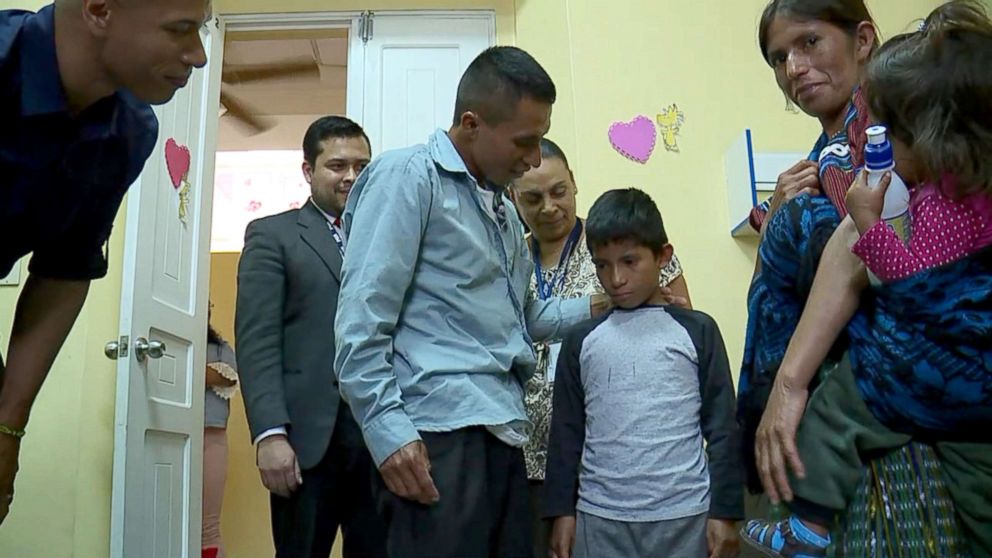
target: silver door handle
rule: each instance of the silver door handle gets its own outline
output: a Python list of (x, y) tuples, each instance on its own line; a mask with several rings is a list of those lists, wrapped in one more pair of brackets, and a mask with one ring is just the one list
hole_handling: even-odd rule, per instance
[(106, 357), (112, 360), (118, 359), (120, 351), (119, 349), (120, 345), (117, 341), (111, 341), (106, 344), (104, 348), (104, 353)]
[(114, 340), (107, 343), (104, 348), (104, 353), (108, 359), (114, 360), (127, 358), (129, 355), (129, 336), (123, 335), (125, 336), (120, 336), (118, 340)]
[(143, 361), (147, 358), (157, 359), (162, 357), (167, 349), (164, 343), (160, 341), (148, 341), (145, 337), (140, 337), (135, 340), (134, 345), (135, 356), (139, 362)]

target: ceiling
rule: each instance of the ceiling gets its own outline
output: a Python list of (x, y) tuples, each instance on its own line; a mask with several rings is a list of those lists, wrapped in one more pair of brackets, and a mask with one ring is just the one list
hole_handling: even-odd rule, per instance
[[(218, 150), (299, 149), (306, 127), (315, 119), (328, 114), (343, 114), (345, 110), (348, 45), (348, 29), (266, 32), (233, 32), (228, 34), (225, 45), (224, 69), (234, 77), (224, 84), (224, 93), (235, 98), (246, 107), (246, 112), (264, 119), (272, 127), (263, 132), (252, 134), (252, 130), (234, 118), (221, 116), (218, 136)], [(247, 77), (247, 73), (230, 72), (240, 66), (279, 65), (305, 65), (314, 64), (317, 70), (259, 80), (239, 82), (238, 77)]]

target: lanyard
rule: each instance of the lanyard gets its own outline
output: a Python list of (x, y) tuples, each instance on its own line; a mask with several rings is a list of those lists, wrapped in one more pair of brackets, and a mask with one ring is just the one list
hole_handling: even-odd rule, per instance
[(537, 293), (540, 300), (546, 300), (551, 298), (555, 292), (559, 292), (564, 285), (568, 263), (582, 232), (582, 223), (577, 217), (576, 222), (561, 253), (558, 265), (550, 282), (545, 281), (541, 263), (539, 244), (535, 240), (532, 254), (534, 262)]
[(328, 226), (337, 245), (341, 256), (343, 259), (345, 252), (345, 246), (344, 242), (339, 233), (337, 229), (332, 223), (328, 222)]

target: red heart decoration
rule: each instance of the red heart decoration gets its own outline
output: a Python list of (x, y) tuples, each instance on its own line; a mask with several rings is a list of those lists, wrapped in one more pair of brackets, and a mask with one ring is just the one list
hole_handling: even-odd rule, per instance
[(188, 147), (180, 145), (173, 139), (169, 138), (165, 145), (165, 155), (168, 171), (174, 188), (178, 189), (190, 168), (191, 156)]

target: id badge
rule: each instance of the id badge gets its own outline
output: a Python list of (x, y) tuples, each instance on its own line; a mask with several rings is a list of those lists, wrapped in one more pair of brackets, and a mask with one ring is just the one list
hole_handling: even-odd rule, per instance
[(548, 344), (548, 365), (546, 375), (546, 380), (549, 384), (554, 382), (558, 359), (561, 350), (562, 342)]

